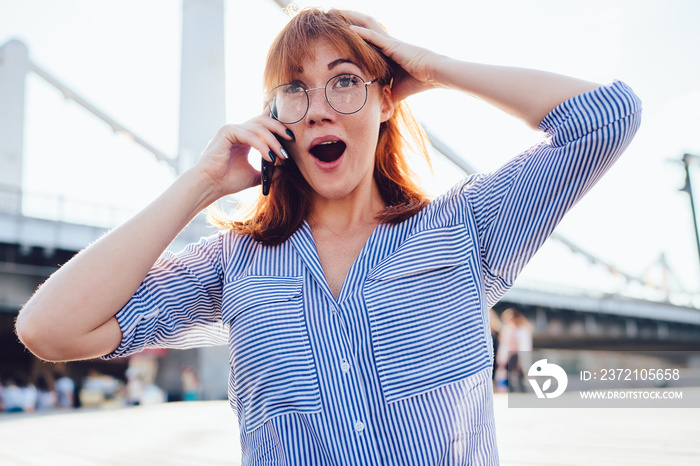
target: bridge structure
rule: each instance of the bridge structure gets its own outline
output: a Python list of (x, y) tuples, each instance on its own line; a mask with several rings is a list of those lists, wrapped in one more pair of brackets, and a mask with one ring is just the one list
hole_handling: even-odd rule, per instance
[[(198, 154), (193, 148), (204, 147), (213, 131), (225, 122), (224, 98), (223, 1), (184, 0), (179, 148), (176, 158), (162, 153), (133, 131), (110, 117), (31, 60), (27, 46), (15, 40), (0, 46), (0, 342), (0, 375), (19, 368), (30, 372), (42, 367), (18, 342), (13, 331), (14, 317), (39, 285), (64, 262), (127, 217), (128, 213), (105, 206), (73, 202), (56, 195), (26, 192), (21, 185), (22, 173), (25, 78), (32, 72), (117, 132), (129, 135), (131, 140), (147, 149), (156, 159), (170, 167), (175, 176), (193, 163)], [(563, 289), (543, 283), (536, 286), (516, 284), (495, 308), (498, 313), (508, 307), (518, 307), (534, 326), (534, 348), (563, 348), (659, 350), (700, 350), (700, 310), (694, 298), (675, 299), (662, 284), (650, 285), (642, 278), (620, 272), (618, 268), (556, 233), (551, 240), (565, 245), (571, 254), (584, 256), (588, 261), (608, 269), (639, 287), (652, 287), (658, 299), (644, 299), (624, 293), (605, 293), (589, 290)], [(169, 353), (161, 362), (163, 374), (160, 383), (168, 390), (177, 390), (180, 365), (187, 364), (197, 367), (203, 381), (205, 398), (213, 399), (226, 397), (228, 365), (226, 348), (211, 348)], [(202, 213), (179, 235), (169, 248), (175, 251), (211, 232)], [(466, 174), (476, 171), (470, 164), (433, 134), (428, 133), (435, 155), (446, 158)], [(125, 364), (93, 361), (75, 364), (73, 371), (85, 372), (90, 365), (101, 364), (101, 370), (123, 373)]]

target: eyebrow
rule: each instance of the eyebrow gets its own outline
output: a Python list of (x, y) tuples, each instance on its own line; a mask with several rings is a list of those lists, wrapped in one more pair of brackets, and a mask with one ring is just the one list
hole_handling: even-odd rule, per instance
[[(359, 69), (359, 65), (352, 60), (347, 58), (340, 58), (335, 60), (334, 60), (327, 65), (328, 70), (331, 70), (338, 66), (342, 64), (347, 63), (357, 66)], [(297, 71), (300, 75), (304, 73), (304, 68), (300, 66)]]
[(358, 66), (355, 62), (347, 58), (340, 58), (333, 61), (328, 64), (328, 69), (331, 70), (337, 66), (344, 63), (349, 63)]

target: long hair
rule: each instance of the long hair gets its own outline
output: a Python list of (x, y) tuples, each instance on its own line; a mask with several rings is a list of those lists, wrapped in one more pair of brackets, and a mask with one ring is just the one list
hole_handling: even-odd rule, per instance
[[(334, 47), (341, 53), (352, 58), (372, 76), (377, 76), (379, 85), (390, 86), (397, 66), (374, 46), (366, 42), (348, 26), (352, 23), (340, 10), (331, 9), (327, 11), (317, 8), (306, 8), (297, 13), (278, 35), (269, 49), (263, 81), (265, 93), (281, 83), (290, 82), (293, 74), (313, 51), (316, 43), (321, 41)], [(383, 199), (387, 206), (377, 219), (382, 223), (397, 224), (413, 216), (428, 204), (429, 200), (418, 184), (416, 175), (407, 162), (407, 150), (419, 155), (429, 162), (425, 133), (414, 118), (405, 102), (400, 102), (389, 119), (381, 124), (375, 156), (374, 178)], [(235, 221), (214, 210), (209, 212), (209, 218), (216, 225), (250, 235), (257, 241), (269, 245), (276, 245), (285, 241), (299, 228), (310, 212), (312, 190), (293, 161), (277, 159), (269, 196), (260, 196), (244, 221)]]

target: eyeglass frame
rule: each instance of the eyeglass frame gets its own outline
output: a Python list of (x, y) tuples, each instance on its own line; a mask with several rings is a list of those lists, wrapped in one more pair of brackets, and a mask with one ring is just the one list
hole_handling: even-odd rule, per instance
[[(304, 118), (308, 113), (310, 106), (310, 101), (309, 92), (316, 90), (323, 89), (326, 101), (333, 110), (339, 114), (348, 115), (356, 113), (363, 109), (366, 104), (368, 97), (368, 87), (378, 81), (381, 78), (376, 78), (370, 81), (366, 81), (360, 76), (354, 73), (341, 73), (332, 77), (326, 82), (324, 86), (315, 88), (307, 89), (301, 84), (297, 84), (303, 91), (304, 89), (307, 104), (306, 109), (302, 116), (297, 120), (291, 122), (287, 122), (280, 120), (274, 114), (272, 105), (274, 98), (268, 100), (270, 105), (271, 116), (284, 124), (294, 124), (304, 119)], [(336, 109), (331, 102), (328, 96), (327, 87), (332, 80), (345, 75), (358, 77), (364, 85), (365, 93), (365, 97), (363, 103), (357, 110), (350, 112), (342, 112)], [(267, 95), (269, 96), (274, 93), (276, 89), (287, 86), (296, 84), (292, 82), (290, 83), (280, 84), (269, 91)]]

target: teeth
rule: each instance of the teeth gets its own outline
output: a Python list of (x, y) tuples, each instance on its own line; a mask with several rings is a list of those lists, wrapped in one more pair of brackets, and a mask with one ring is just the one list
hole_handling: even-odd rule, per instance
[(333, 144), (337, 142), (338, 141), (327, 141), (329, 142), (324, 142), (319, 145), (324, 145)]

